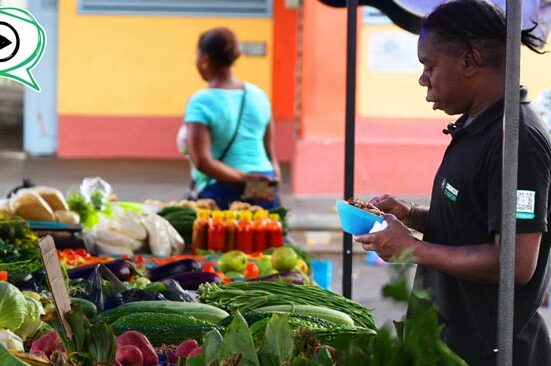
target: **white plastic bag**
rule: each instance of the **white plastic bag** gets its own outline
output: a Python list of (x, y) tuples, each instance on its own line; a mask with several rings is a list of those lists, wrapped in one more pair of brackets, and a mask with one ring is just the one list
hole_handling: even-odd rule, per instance
[(174, 253), (178, 253), (177, 249), (173, 251), (173, 248), (183, 249), (183, 240), (176, 230), (171, 225), (166, 219), (156, 214), (152, 214), (147, 216), (143, 219), (143, 223), (148, 233), (150, 250), (154, 256), (170, 256)]

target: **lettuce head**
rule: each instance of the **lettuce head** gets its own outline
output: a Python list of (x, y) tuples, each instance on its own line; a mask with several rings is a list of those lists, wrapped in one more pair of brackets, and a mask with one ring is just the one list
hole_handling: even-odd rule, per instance
[(28, 296), (24, 296), (26, 303), (26, 314), (21, 326), (14, 332), (18, 335), (24, 340), (30, 337), (33, 337), (38, 330), (42, 324), (41, 315), (44, 315), (44, 310), (42, 304), (38, 301), (32, 297)]
[(4, 281), (0, 281), (0, 328), (2, 328), (14, 331), (20, 327), (26, 317), (27, 311), (27, 301), (20, 291), (13, 285)]

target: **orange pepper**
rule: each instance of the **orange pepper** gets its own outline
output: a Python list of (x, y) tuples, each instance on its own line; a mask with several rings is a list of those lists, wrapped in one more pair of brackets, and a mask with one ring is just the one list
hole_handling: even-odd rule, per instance
[(214, 264), (210, 263), (204, 265), (202, 270), (205, 272), (216, 273), (217, 273), (215, 268)]
[(8, 279), (8, 272), (6, 271), (0, 271), (0, 281), (7, 281)]

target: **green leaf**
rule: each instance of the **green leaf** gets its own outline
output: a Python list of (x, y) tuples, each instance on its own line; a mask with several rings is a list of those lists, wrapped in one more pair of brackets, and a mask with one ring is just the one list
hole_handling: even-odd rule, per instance
[(242, 355), (240, 366), (260, 366), (252, 338), (247, 323), (241, 314), (237, 312), (227, 329), (222, 344), (220, 352), (220, 358), (223, 362), (225, 359), (230, 358), (237, 353), (241, 353)]
[(205, 358), (204, 353), (198, 355), (187, 358), (186, 362), (186, 366), (202, 366), (209, 365), (205, 363)]
[(303, 357), (297, 357), (293, 359), (291, 363), (292, 366), (321, 366), (316, 362)]
[(294, 347), (294, 342), (288, 320), (288, 314), (283, 314), (279, 315), (274, 313), (268, 323), (266, 327), (265, 335), (262, 343), (262, 347), (260, 351), (260, 356), (262, 360), (267, 360), (261, 364), (264, 365), (270, 365), (279, 366), (280, 364), (289, 362), (292, 356)]
[(335, 365), (335, 363), (332, 358), (328, 348), (329, 347), (326, 346), (322, 347), (319, 353), (314, 359), (314, 361), (323, 366), (331, 366)]
[(223, 337), (217, 329), (213, 329), (204, 335), (203, 340), (203, 346), (204, 350), (203, 352), (205, 363), (205, 365), (209, 366), (214, 361), (218, 360), (219, 354), (223, 340)]
[(5, 366), (28, 366), (28, 364), (27, 363), (22, 361), (16, 357), (12, 355), (9, 351), (6, 350), (2, 344), (0, 344), (0, 365)]

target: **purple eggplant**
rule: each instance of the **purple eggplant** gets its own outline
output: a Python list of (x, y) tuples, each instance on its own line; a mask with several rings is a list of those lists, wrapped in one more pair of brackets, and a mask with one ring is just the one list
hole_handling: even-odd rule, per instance
[(209, 272), (184, 272), (168, 277), (168, 279), (173, 279), (178, 282), (181, 287), (185, 290), (197, 290), (199, 286), (203, 283), (217, 282), (221, 282), (221, 278), (217, 275), (213, 273)]
[(308, 277), (300, 272), (278, 272), (278, 273), (256, 278), (249, 281), (258, 281), (277, 282), (281, 281), (284, 282), (303, 285), (309, 283)]
[[(131, 277), (133, 268), (131, 263), (126, 260), (120, 259), (112, 261), (103, 263), (116, 277), (122, 281), (127, 281)], [(97, 264), (93, 264), (84, 266), (76, 267), (67, 271), (70, 279), (87, 278), (94, 270)]]
[(188, 258), (176, 261), (160, 266), (148, 270), (149, 278), (152, 281), (156, 281), (167, 278), (174, 275), (181, 273), (190, 272), (196, 272), (201, 271), (202, 268), (200, 264), (193, 259)]

